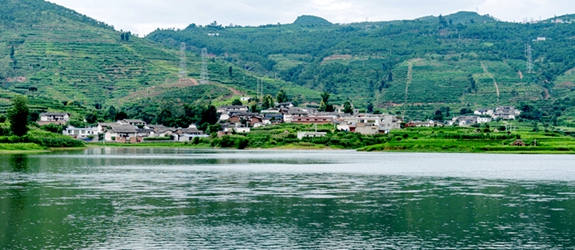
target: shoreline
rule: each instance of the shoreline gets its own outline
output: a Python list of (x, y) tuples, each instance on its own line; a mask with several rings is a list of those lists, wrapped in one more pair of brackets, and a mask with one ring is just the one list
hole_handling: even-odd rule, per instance
[(120, 144), (90, 145), (89, 143), (86, 147), (78, 148), (51, 148), (43, 150), (0, 150), (0, 154), (4, 155), (11, 154), (38, 154), (62, 151), (80, 151), (92, 148), (169, 148), (192, 149), (238, 150), (239, 151), (243, 150), (260, 151), (304, 151), (306, 150), (315, 151), (319, 150), (324, 151), (332, 151), (351, 150), (359, 152), (372, 153), (435, 153), (458, 154), (508, 154), (541, 155), (545, 154), (550, 155), (568, 155), (575, 154), (575, 151), (555, 150), (536, 150), (536, 148), (529, 148), (513, 150), (488, 150), (478, 151), (460, 150), (454, 149), (442, 151), (434, 150), (399, 150), (395, 149), (389, 150), (377, 150), (355, 149), (346, 149), (334, 147), (328, 147), (320, 145), (293, 145), (293, 144), (276, 147), (266, 148), (247, 148), (243, 149), (225, 148), (218, 148), (205, 145), (182, 145), (172, 144), (168, 145), (132, 144)]

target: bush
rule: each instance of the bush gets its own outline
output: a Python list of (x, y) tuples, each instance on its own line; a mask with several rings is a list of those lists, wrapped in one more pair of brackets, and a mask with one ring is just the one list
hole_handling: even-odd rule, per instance
[(11, 132), (9, 127), (0, 126), (0, 136), (5, 136), (10, 135)]
[(22, 137), (11, 135), (13, 136), (0, 136), (0, 143), (23, 143), (27, 141)]
[(191, 142), (191, 143), (196, 145), (200, 143), (201, 141), (200, 137), (194, 137)]
[(52, 124), (49, 124), (39, 127), (43, 130), (54, 133), (59, 134), (64, 130), (64, 126), (60, 125)]
[(241, 136), (223, 136), (219, 142), (219, 146), (223, 148), (231, 148), (244, 149), (248, 146), (250, 141), (247, 137)]

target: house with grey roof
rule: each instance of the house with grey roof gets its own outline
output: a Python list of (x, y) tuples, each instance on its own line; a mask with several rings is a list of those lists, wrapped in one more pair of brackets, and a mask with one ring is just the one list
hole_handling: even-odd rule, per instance
[(40, 114), (40, 121), (37, 123), (40, 125), (55, 124), (59, 125), (63, 125), (70, 121), (70, 117), (71, 115), (69, 113), (57, 112), (46, 112)]
[(116, 122), (120, 124), (130, 125), (138, 127), (144, 127), (147, 123), (145, 121), (138, 119), (126, 119)]
[(104, 140), (106, 141), (125, 142), (137, 142), (137, 134), (138, 132), (134, 126), (128, 125), (116, 125), (118, 126), (113, 126), (105, 132), (104, 136)]

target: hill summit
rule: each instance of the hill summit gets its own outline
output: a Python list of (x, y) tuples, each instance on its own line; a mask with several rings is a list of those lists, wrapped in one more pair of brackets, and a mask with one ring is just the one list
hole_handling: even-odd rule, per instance
[(332, 23), (325, 19), (320, 17), (309, 15), (301, 15), (303, 16), (298, 17), (294, 23), (295, 25), (306, 26), (328, 26), (332, 25)]

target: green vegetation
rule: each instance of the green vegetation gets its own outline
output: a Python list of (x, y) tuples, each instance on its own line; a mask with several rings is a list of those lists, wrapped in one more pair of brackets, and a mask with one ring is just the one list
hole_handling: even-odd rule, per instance
[(30, 113), (24, 96), (18, 96), (13, 99), (13, 107), (8, 112), (8, 125), (5, 119), (1, 119), (0, 126), (0, 150), (30, 150), (34, 151), (39, 150), (45, 150), (49, 148), (72, 147), (83, 147), (84, 143), (80, 141), (61, 134), (62, 127), (55, 125), (44, 125), (42, 129), (34, 128), (30, 129)]
[[(568, 136), (564, 133), (560, 132), (535, 132), (527, 127), (522, 127), (517, 131), (511, 132), (496, 132), (488, 128), (435, 127), (437, 128), (411, 128), (404, 131), (393, 131), (386, 138), (385, 142), (377, 145), (369, 146), (359, 149), (365, 151), (396, 151), (419, 152), (460, 152), (477, 153), (486, 152), (495, 153), (499, 152), (520, 153), (575, 153), (575, 138)], [(525, 146), (511, 146), (518, 138), (527, 145)]]
[(10, 128), (13, 134), (17, 136), (21, 136), (25, 135), (28, 131), (27, 124), (28, 122), (29, 110), (27, 106), (27, 101), (26, 97), (22, 96), (17, 96), (12, 99), (13, 103), (13, 107), (8, 110), (8, 119), (10, 123)]
[(200, 74), (201, 58), (192, 47), (186, 55), (189, 74), (186, 79), (178, 80), (180, 53), (176, 50), (169, 49), (147, 39), (142, 39), (127, 32), (117, 32), (112, 27), (60, 6), (40, 0), (30, 0), (18, 1), (0, 0), (0, 49), (0, 81), (0, 115), (5, 114), (11, 105), (10, 100), (17, 95), (27, 95), (31, 111), (44, 112), (48, 110), (66, 111), (77, 117), (82, 117), (99, 110), (106, 110), (113, 105), (117, 110), (134, 107), (143, 106), (151, 113), (156, 114), (163, 109), (162, 105), (169, 100), (169, 105), (182, 106), (186, 104), (229, 103), (228, 99), (245, 95), (254, 95), (258, 80), (265, 82), (264, 93), (276, 93), (281, 87), (292, 95), (296, 95), (302, 100), (319, 100), (319, 92), (295, 85), (281, 80), (262, 77), (218, 58), (209, 60), (208, 65), (211, 81), (209, 85), (198, 86), (196, 79)]
[[(374, 108), (401, 114), (416, 119), (423, 119), (443, 105), (457, 111), (463, 108), (483, 108), (498, 105), (518, 105), (524, 102), (539, 102), (539, 107), (550, 106), (555, 101), (572, 96), (575, 62), (575, 40), (571, 39), (575, 33), (573, 26), (568, 24), (556, 24), (549, 21), (528, 24), (501, 22), (488, 15), (482, 16), (472, 12), (459, 12), (451, 15), (435, 17), (431, 16), (414, 20), (344, 24), (332, 24), (320, 18), (308, 16), (301, 17), (292, 24), (265, 25), (258, 27), (224, 27), (220, 25), (200, 26), (193, 24), (181, 31), (169, 30), (157, 30), (146, 37), (176, 49), (181, 41), (198, 50), (205, 47), (218, 58), (262, 75), (283, 80), (307, 88), (331, 93), (335, 103), (340, 104), (345, 100), (354, 100), (355, 107), (366, 108), (371, 104)], [(533, 47), (534, 73), (526, 72), (525, 47), (527, 43)], [(208, 35), (218, 32), (219, 36)]]

